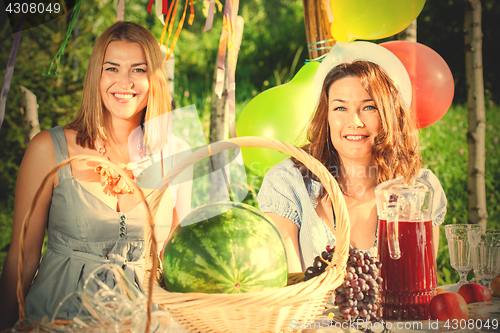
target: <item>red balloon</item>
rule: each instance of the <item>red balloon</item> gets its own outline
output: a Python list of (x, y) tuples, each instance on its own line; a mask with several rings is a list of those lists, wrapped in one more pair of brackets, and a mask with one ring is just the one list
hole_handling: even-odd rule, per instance
[(448, 110), (451, 105), (454, 94), (454, 83), (452, 73), (444, 59), (436, 52), (423, 44), (405, 41), (392, 41), (379, 44), (395, 54), (400, 60), (408, 71), (412, 86), (412, 102), (410, 108), (413, 113), (416, 117), (417, 125), (419, 129), (429, 126), (441, 119)]

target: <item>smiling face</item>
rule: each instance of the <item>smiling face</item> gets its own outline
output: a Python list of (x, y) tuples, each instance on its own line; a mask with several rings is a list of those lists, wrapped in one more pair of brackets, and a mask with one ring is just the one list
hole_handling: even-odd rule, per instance
[(142, 46), (137, 43), (121, 41), (115, 41), (108, 44), (104, 57), (100, 86), (102, 101), (111, 118), (112, 122), (120, 119), (140, 124), (142, 116), (142, 110), (147, 106), (149, 90), (149, 76), (148, 67), (145, 54)]
[(341, 159), (346, 166), (349, 161), (360, 160), (371, 160), (375, 137), (379, 134), (381, 123), (379, 113), (374, 102), (362, 85), (359, 78), (350, 76), (338, 80), (332, 83), (329, 89), (328, 100), (328, 120), (331, 140), (333, 145), (338, 152)]

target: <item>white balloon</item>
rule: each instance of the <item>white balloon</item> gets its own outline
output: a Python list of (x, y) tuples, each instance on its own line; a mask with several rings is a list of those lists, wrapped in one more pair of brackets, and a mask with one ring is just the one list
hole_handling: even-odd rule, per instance
[(328, 54), (322, 61), (315, 75), (314, 86), (315, 99), (318, 103), (324, 80), (329, 71), (336, 66), (343, 63), (351, 63), (357, 60), (369, 61), (377, 64), (382, 67), (393, 81), (396, 87), (399, 91), (403, 101), (408, 109), (411, 104), (412, 94), (412, 88), (410, 78), (406, 69), (396, 55), (384, 47), (374, 43), (363, 41), (356, 41), (352, 42), (338, 42), (333, 46)]

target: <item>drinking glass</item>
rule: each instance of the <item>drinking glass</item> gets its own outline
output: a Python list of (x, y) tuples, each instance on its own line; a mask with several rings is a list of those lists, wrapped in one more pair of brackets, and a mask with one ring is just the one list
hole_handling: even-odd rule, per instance
[(481, 284), (490, 287), (490, 284), (494, 277), (500, 273), (500, 229), (477, 229), (468, 231), (468, 237), (471, 250), (474, 274)]
[(458, 284), (459, 286), (468, 282), (466, 278), (468, 273), (472, 268), (472, 264), (468, 236), (468, 231), (482, 228), (478, 225), (472, 224), (453, 224), (445, 226), (445, 232), (448, 244), (451, 266), (457, 271), (460, 277)]

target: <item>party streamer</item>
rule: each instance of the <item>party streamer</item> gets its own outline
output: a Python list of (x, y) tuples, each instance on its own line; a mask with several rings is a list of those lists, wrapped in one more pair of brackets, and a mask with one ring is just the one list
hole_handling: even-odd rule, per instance
[(204, 30), (205, 31), (210, 31), (213, 25), (213, 22), (215, 6), (215, 0), (210, 0), (207, 16), (205, 25)]
[(120, 0), (118, 5), (117, 12), (117, 22), (119, 21), (123, 21), (124, 19), (124, 0)]
[[(184, 23), (186, 15), (188, 4), (190, 5), (190, 16), (188, 22), (189, 25), (192, 25), (194, 18), (194, 9), (193, 0), (186, 0), (184, 10), (178, 26), (171, 43), (170, 48), (168, 44), (172, 35), (174, 22), (175, 20), (177, 7), (179, 0), (172, 1), (169, 6), (167, 0), (157, 0), (155, 10), (156, 8), (157, 15), (164, 25), (160, 39), (160, 45), (165, 44), (167, 47), (166, 60), (168, 60), (172, 54), (178, 39)], [(148, 12), (153, 12), (151, 11), (153, 0), (151, 0), (148, 7)], [(163, 20), (163, 15), (167, 14), (164, 21)], [(161, 5), (161, 12), (159, 9)], [(167, 37), (165, 42), (165, 36)]]
[(25, 19), (25, 14), (22, 14), (21, 16), (19, 25), (16, 33), (15, 34), (14, 39), (6, 69), (0, 99), (0, 131), (5, 115), (6, 101), (8, 93), (10, 89), (14, 68), (21, 37), (23, 24)]
[(58, 60), (55, 75), (58, 76), (58, 72), (60, 64), (60, 60), (64, 52), (66, 45), (73, 30), (79, 15), (80, 11), (83, 1), (81, 0), (77, 0), (71, 16), (71, 20), (67, 31), (65, 40), (64, 41), (59, 50), (54, 57), (50, 65), (49, 70), (47, 74), (41, 74), (44, 76), (48, 76), (56, 59)]
[(168, 10), (163, 30), (161, 35), (160, 44), (161, 46), (164, 42), (165, 37), (167, 30), (168, 32), (168, 36), (166, 41), (165, 44), (167, 47), (167, 51), (166, 60), (167, 58), (167, 61), (171, 54), (170, 49), (168, 46), (168, 42), (170, 39), (171, 34), (173, 29), (173, 25), (177, 8), (178, 2), (178, 0), (176, 0), (175, 3), (172, 1)]
[[(157, 17), (161, 22), (164, 26), (165, 25), (165, 21), (163, 11), (164, 10), (163, 3), (162, 1), (156, 1), (155, 4), (155, 12)], [(168, 3), (167, 3), (165, 8), (168, 13)]]
[(150, 0), (149, 5), (148, 3), (147, 13), (148, 11), (151, 15), (152, 13), (152, 8), (154, 1), (155, 0)]

